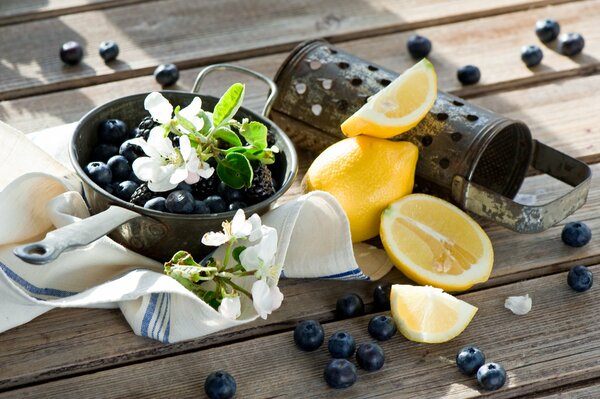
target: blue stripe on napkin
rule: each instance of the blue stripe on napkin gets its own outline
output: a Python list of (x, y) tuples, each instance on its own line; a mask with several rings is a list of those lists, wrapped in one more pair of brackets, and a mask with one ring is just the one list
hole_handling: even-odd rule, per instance
[(158, 340), (164, 343), (169, 343), (170, 325), (170, 310), (171, 294), (165, 293), (152, 293), (142, 321), (141, 332), (142, 336)]
[(152, 319), (156, 306), (157, 299), (159, 294), (153, 293), (150, 298), (144, 317), (142, 321), (141, 331), (141, 335), (146, 337), (151, 338), (148, 334), (148, 330), (150, 322)]
[[(41, 288), (34, 285), (27, 281), (17, 274), (7, 266), (0, 261), (0, 269), (12, 280), (19, 285), (25, 290), (34, 295), (40, 295), (58, 298), (63, 298), (71, 296), (78, 294), (78, 292), (74, 292), (61, 290), (52, 288)], [(43, 298), (39, 298), (35, 298), (43, 300)]]
[(361, 271), (362, 270), (358, 268), (356, 269), (336, 274), (325, 276), (319, 277), (322, 279), (329, 279), (352, 280), (370, 280), (370, 278)]

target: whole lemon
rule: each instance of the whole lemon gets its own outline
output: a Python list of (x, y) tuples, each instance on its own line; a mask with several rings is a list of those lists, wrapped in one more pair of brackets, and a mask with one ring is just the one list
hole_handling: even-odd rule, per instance
[(322, 190), (330, 193), (339, 201), (349, 220), (353, 242), (363, 241), (378, 236), (381, 212), (392, 202), (412, 192), (418, 153), (417, 147), (413, 143), (388, 140), (361, 135), (339, 141), (326, 149), (316, 158), (309, 168), (303, 180), (304, 191)]

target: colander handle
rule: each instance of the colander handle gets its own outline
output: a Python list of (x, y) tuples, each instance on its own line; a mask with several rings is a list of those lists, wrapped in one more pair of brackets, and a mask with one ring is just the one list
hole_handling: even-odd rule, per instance
[(467, 180), (461, 176), (454, 176), (452, 192), (454, 199), (466, 210), (475, 214), (494, 221), (499, 224), (520, 233), (535, 233), (543, 231), (562, 221), (585, 203), (591, 183), (591, 171), (588, 165), (534, 139), (533, 145), (534, 149), (531, 166), (539, 171), (543, 172), (573, 187), (571, 191), (548, 203), (540, 205), (524, 205), (514, 201), (482, 186)]
[(198, 75), (193, 86), (192, 91), (194, 93), (199, 93), (200, 88), (206, 76), (213, 71), (224, 70), (234, 71), (242, 73), (263, 81), (269, 86), (269, 93), (264, 105), (262, 112), (262, 116), (267, 117), (278, 94), (277, 86), (273, 80), (262, 74), (247, 68), (241, 66), (230, 64), (214, 64), (204, 68)]

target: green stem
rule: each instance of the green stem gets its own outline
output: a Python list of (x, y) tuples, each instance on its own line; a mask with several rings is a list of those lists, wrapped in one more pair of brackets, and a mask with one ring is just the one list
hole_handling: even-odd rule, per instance
[(230, 241), (228, 246), (226, 250), (225, 256), (223, 262), (223, 264), (219, 271), (221, 271), (225, 270), (228, 264), (229, 260), (230, 256), (231, 258), (232, 249), (235, 240), (231, 240), (233, 241)]
[(230, 285), (232, 287), (237, 291), (238, 291), (244, 294), (250, 298), (252, 298), (252, 297), (251, 293), (246, 290), (238, 285), (234, 283), (229, 279), (223, 278), (223, 282)]

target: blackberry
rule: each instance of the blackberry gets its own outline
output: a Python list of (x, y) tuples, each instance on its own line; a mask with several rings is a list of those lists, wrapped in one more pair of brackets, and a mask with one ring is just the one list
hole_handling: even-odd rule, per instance
[(147, 140), (150, 132), (154, 127), (159, 125), (158, 123), (153, 120), (151, 116), (147, 116), (139, 123), (136, 137), (141, 137), (145, 140)]
[(130, 198), (129, 202), (133, 203), (134, 205), (143, 206), (151, 199), (155, 196), (155, 193), (148, 188), (147, 182), (139, 186), (133, 193)]
[(257, 165), (253, 165), (254, 176), (252, 182), (251, 187), (244, 190), (244, 196), (251, 204), (260, 202), (273, 195), (276, 191), (274, 185), (271, 173), (266, 165), (259, 163)]
[(216, 173), (213, 173), (213, 175), (207, 179), (201, 177), (200, 181), (192, 185), (192, 193), (196, 199), (203, 200), (209, 196), (213, 195), (217, 193), (217, 189), (219, 182), (219, 180)]

